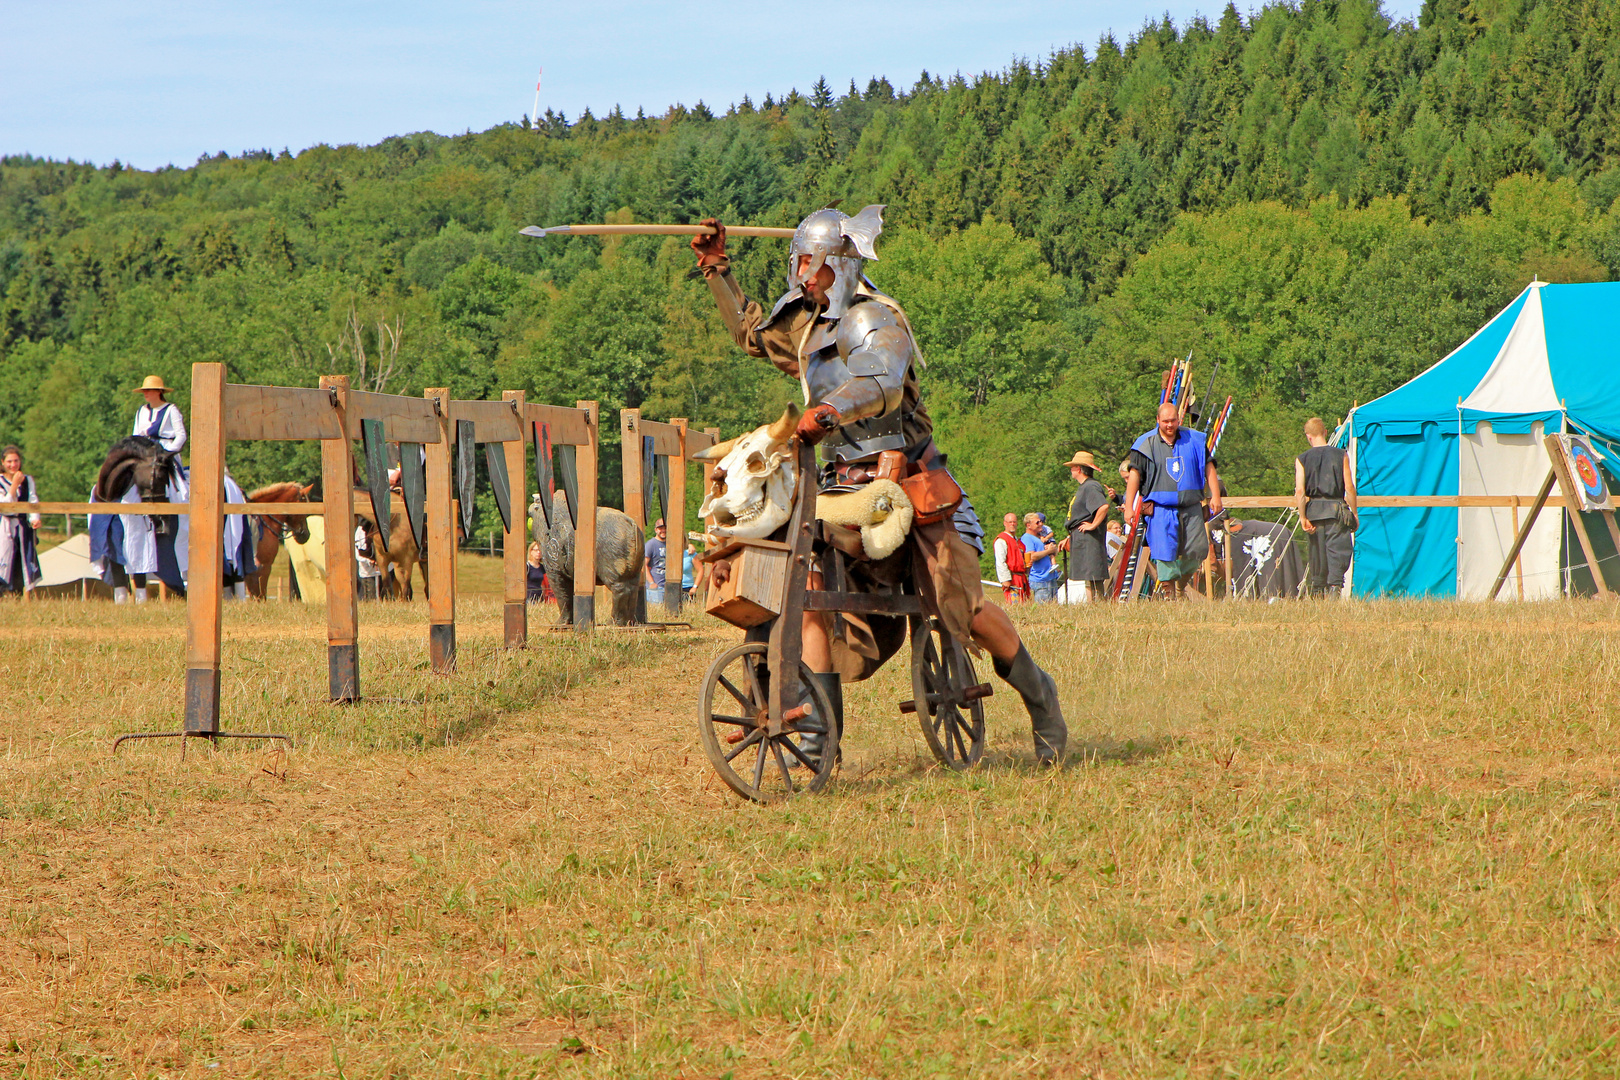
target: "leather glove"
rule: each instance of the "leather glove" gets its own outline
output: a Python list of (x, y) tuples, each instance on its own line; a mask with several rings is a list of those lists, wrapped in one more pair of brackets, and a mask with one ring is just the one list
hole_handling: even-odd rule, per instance
[(828, 404), (821, 404), (813, 407), (802, 415), (797, 425), (795, 433), (802, 444), (815, 446), (840, 425), (841, 417), (837, 409)]
[(698, 224), (715, 228), (717, 232), (710, 234), (706, 233), (694, 236), (690, 242), (690, 246), (697, 256), (698, 266), (704, 268), (722, 266), (727, 263), (725, 227), (716, 219), (711, 217), (703, 220)]

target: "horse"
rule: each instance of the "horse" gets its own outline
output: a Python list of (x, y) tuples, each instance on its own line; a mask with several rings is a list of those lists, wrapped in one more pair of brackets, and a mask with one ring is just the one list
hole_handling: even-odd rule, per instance
[[(105, 562), (114, 588), (121, 588), (130, 578), (124, 567), (137, 559), (140, 565), (150, 565), (169, 588), (184, 593), (182, 554), (183, 519), (168, 515), (153, 515), (140, 523), (134, 503), (122, 503), (132, 486), (139, 494), (141, 502), (165, 502), (173, 493), (183, 502), (187, 493), (178, 453), (165, 450), (157, 440), (144, 436), (129, 436), (113, 444), (105, 458), (92, 492), (94, 500), (127, 507), (91, 517), (92, 558)], [(132, 572), (138, 599), (143, 596), (147, 575), (153, 571)], [(122, 515), (132, 515), (127, 530)]]
[(420, 568), (424, 591), (427, 587), (427, 565), (425, 552), (418, 548), (414, 534), (403, 512), (395, 508), (389, 515), (389, 546), (385, 548), (370, 514), (357, 514), (360, 524), (371, 534), (374, 559), (386, 585), (381, 591), (382, 597), (413, 600), (413, 568)]
[(111, 447), (99, 472), (94, 489), (96, 501), (120, 502), (132, 484), (138, 487), (143, 502), (164, 501), (169, 481), (176, 475), (179, 453), (164, 450), (157, 440), (144, 436), (131, 436), (120, 440)]
[[(283, 541), (289, 537), (301, 544), (308, 542), (310, 536), (306, 514), (289, 513), (253, 515), (259, 526), (259, 532), (255, 548), (256, 570), (246, 578), (248, 594), (259, 599), (265, 598), (272, 565)], [(307, 501), (315, 485), (301, 485), (292, 480), (263, 486), (247, 494), (249, 503), (279, 503)]]

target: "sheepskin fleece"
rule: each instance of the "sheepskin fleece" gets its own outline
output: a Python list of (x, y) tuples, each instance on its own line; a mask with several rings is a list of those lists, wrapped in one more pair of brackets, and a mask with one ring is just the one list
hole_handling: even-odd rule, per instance
[(872, 560), (881, 560), (899, 549), (909, 531), (913, 518), (913, 506), (901, 487), (892, 480), (877, 479), (855, 491), (820, 495), (816, 498), (816, 517), (832, 524), (859, 527), (865, 552)]

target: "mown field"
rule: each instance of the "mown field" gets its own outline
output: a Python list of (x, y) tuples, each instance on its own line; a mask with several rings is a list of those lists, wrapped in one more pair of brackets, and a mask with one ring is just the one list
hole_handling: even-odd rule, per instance
[(526, 653), (500, 652), (497, 603), (476, 597), (461, 604), (462, 668), (449, 679), (428, 674), (423, 605), (362, 608), (363, 689), (410, 704), (325, 705), (323, 611), (291, 603), (228, 606), (224, 709), (229, 728), (291, 733), (296, 750), (146, 743), (108, 753), (115, 732), (176, 727), (182, 694), (183, 607), (60, 603), (3, 606), (5, 728), (0, 787), (0, 1073), (22, 1076), (515, 1076), (779, 1077), (1315, 1075), (1608, 1076), (1620, 1069), (1620, 856), (1617, 852), (1616, 609), (1590, 602), (1488, 608), (1453, 604), (1136, 606), (1018, 613), (1036, 652), (1060, 675), (1073, 738), (1067, 769), (1033, 772), (1027, 726), (1010, 692), (990, 700), (990, 759), (968, 775), (939, 772), (896, 701), (912, 696), (902, 667), (851, 690), (845, 767), (825, 795), (781, 807), (744, 806), (710, 775), (692, 717), (701, 669), (737, 632), (703, 619), (690, 634), (537, 635)]

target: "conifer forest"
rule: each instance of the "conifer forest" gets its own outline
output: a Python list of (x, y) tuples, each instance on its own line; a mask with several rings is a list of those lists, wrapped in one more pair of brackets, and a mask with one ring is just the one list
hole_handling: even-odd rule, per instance
[[(1427, 0), (1415, 21), (1393, 20), (1369, 0), (1304, 0), (1175, 25), (1169, 19), (978, 75), (926, 73), (909, 87), (882, 77), (840, 88), (805, 71), (805, 88), (717, 103), (514, 122), (480, 132), (403, 134), (375, 145), (227, 151), (159, 171), (18, 156), (0, 160), (0, 441), (23, 444), (44, 499), (84, 499), (109, 443), (127, 433), (141, 376), (156, 372), (184, 393), (192, 361), (225, 361), (233, 381), (311, 386), (322, 373), (348, 373), (361, 388), (407, 394), (446, 384), (461, 398), (525, 389), (532, 400), (569, 405), (583, 397), (735, 433), (776, 415), (799, 386), (731, 345), (682, 238), (522, 238), (520, 227), (581, 222), (697, 222), (790, 226), (818, 206), (888, 204), (873, 281), (907, 305), (928, 366), (921, 376), (941, 445), (987, 522), (1009, 509), (1062, 508), (1071, 485), (1062, 463), (1078, 448), (1115, 460), (1148, 425), (1167, 360), (1192, 354), (1198, 392), (1218, 360), (1217, 394), (1239, 403), (1221, 463), (1234, 493), (1290, 491), (1300, 422), (1312, 414), (1334, 421), (1440, 360), (1531, 281), (1606, 281), (1620, 272), (1620, 0)], [(315, 445), (232, 443), (229, 467), (245, 485), (317, 475)], [(784, 242), (732, 240), (733, 264), (748, 295), (768, 304), (784, 289)], [(618, 446), (604, 445), (603, 502), (618, 503)]]

